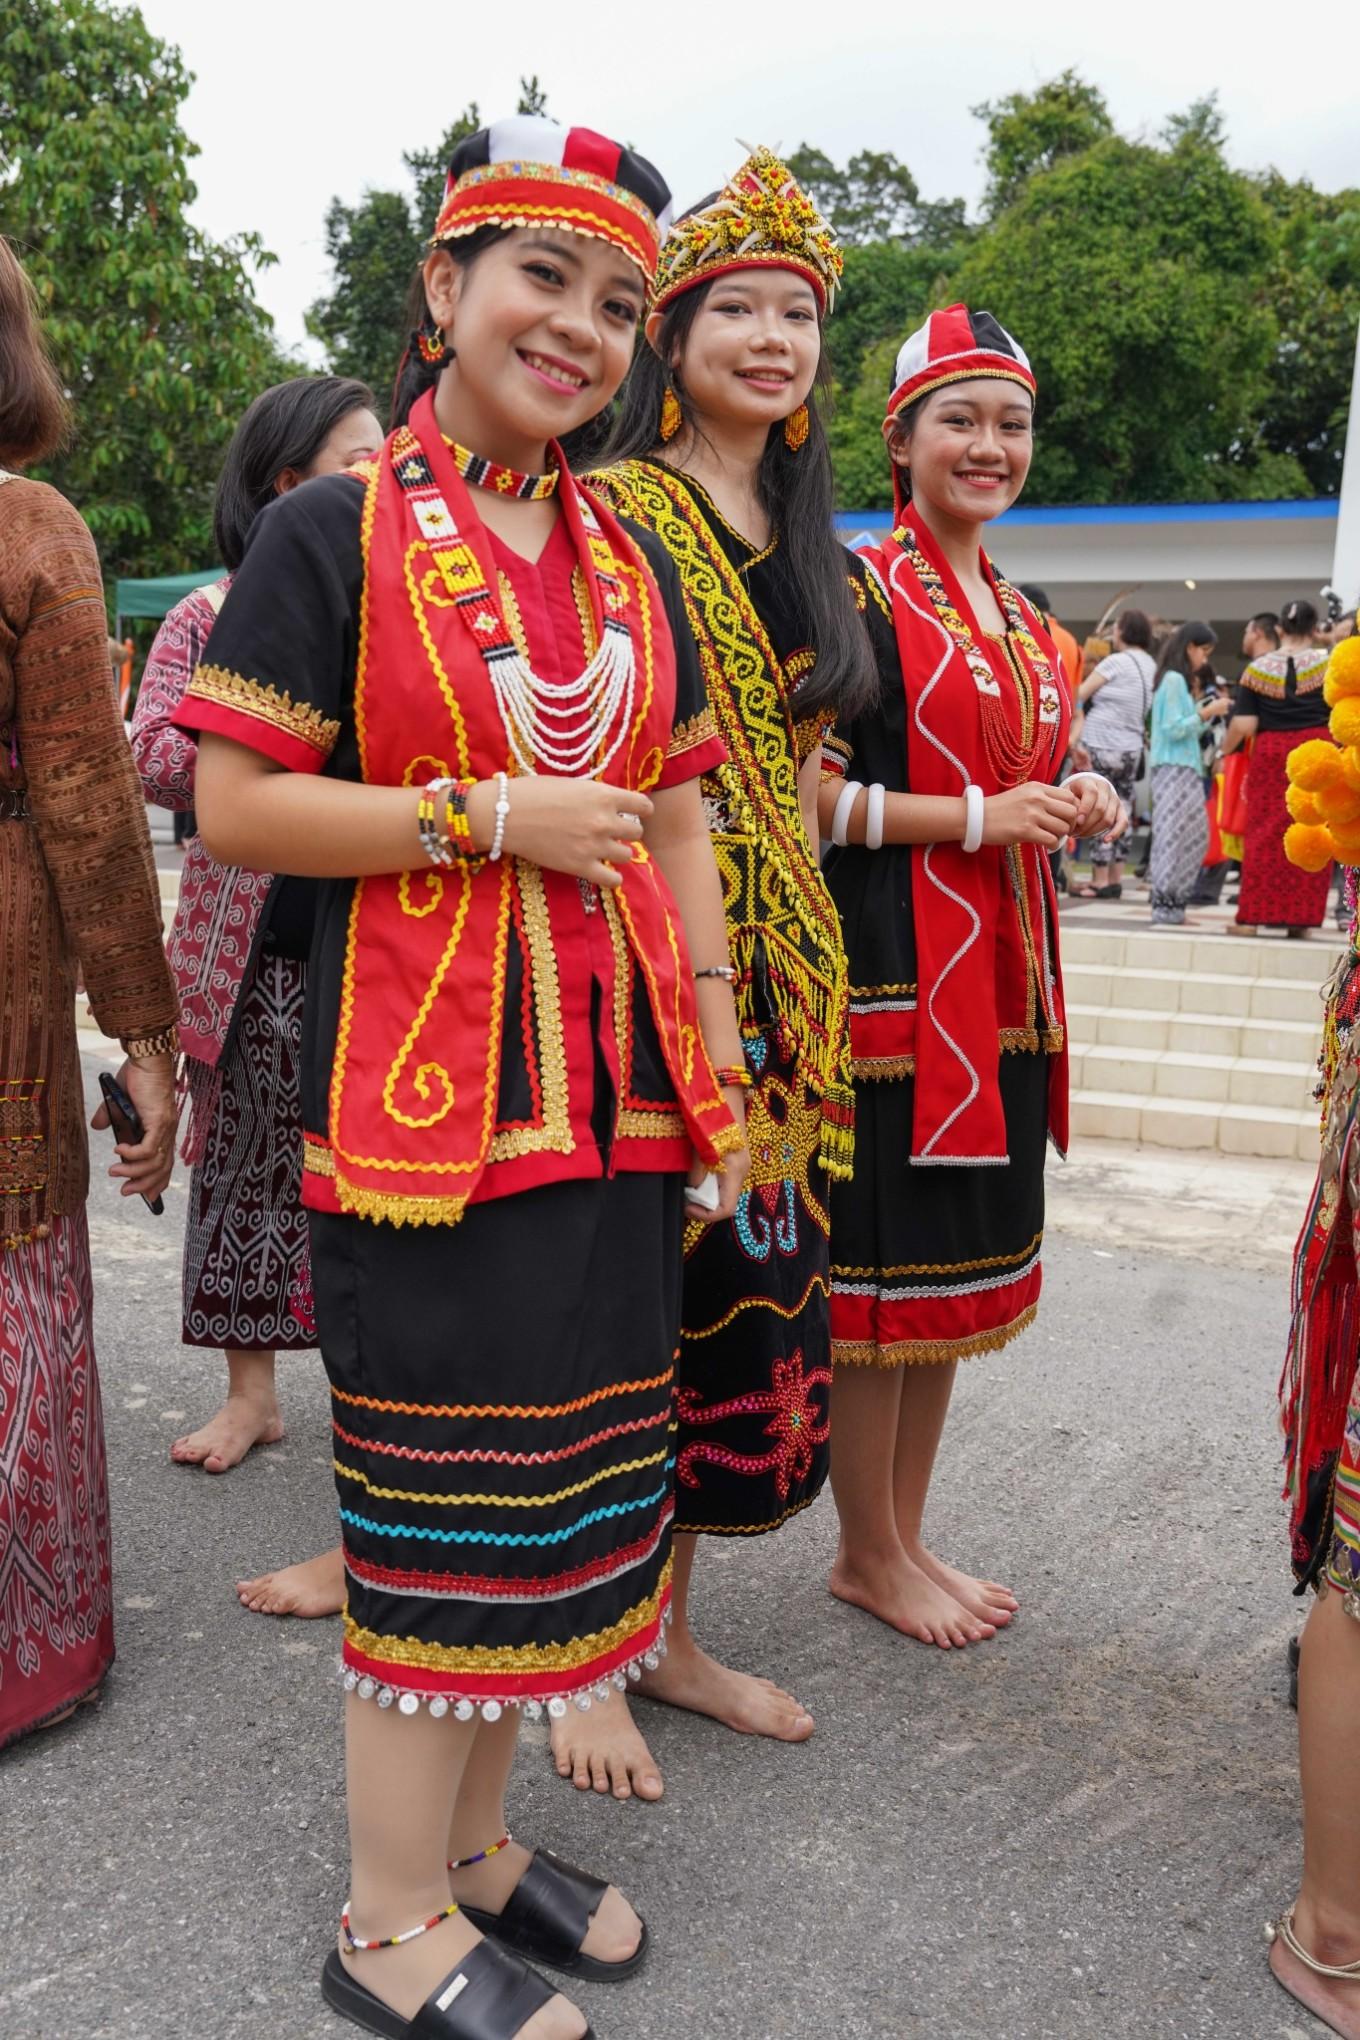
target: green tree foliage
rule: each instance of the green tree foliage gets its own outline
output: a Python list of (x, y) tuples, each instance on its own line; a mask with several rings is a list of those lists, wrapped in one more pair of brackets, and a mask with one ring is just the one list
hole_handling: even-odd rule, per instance
[(0, 56), (0, 231), (10, 238), (38, 290), (54, 355), (73, 397), (77, 435), (72, 449), (43, 471), (88, 518), (109, 575), (185, 571), (211, 562), (211, 498), (222, 450), (247, 400), (296, 368), (277, 351), (270, 320), (255, 299), (254, 276), (271, 259), (254, 234), (214, 243), (185, 217), (196, 193), (187, 167), (197, 151), (179, 125), (179, 110), (192, 82), (176, 50), (149, 33), (139, 11), (76, 0), (8, 0)]
[(787, 159), (789, 168), (829, 221), (845, 249), (900, 242), (940, 247), (955, 240), (964, 227), (964, 201), (923, 202), (915, 179), (907, 166), (889, 152), (860, 151), (841, 168), (820, 150), (805, 143)]
[(984, 152), (989, 182), (983, 209), (992, 218), (1018, 199), (1032, 176), (1054, 167), (1061, 159), (1080, 153), (1113, 134), (1113, 125), (1102, 94), (1069, 69), (1031, 93), (1014, 93), (974, 108), (974, 115), (985, 123), (988, 137)]
[[(326, 216), (325, 240), (335, 280), (330, 293), (314, 302), (306, 316), (307, 331), (325, 346), (331, 371), (361, 378), (374, 390), (382, 413), (414, 320), (411, 303), (414, 278), (427, 250), (427, 241), (443, 199), (448, 165), (455, 146), (484, 124), (476, 101), (471, 102), (432, 149), (407, 152), (402, 159), (412, 181), (409, 194), (368, 189), (354, 206), (333, 198)], [(521, 79), (517, 113), (547, 115), (547, 95), (536, 76)]]
[(1307, 477), (1309, 493), (1334, 494), (1339, 490), (1360, 307), (1360, 190), (1321, 194), (1306, 182), (1288, 183), (1273, 173), (1261, 181), (1261, 193), (1277, 225), (1277, 247), (1265, 281), (1267, 299), (1277, 313), (1278, 334), (1259, 434), (1259, 443), (1271, 456), (1295, 460)]
[(1191, 122), (1166, 149), (1109, 136), (1030, 175), (1011, 204), (969, 249), (956, 280), (965, 302), (989, 309), (1020, 337), (1040, 377), (1039, 426), (1029, 494), (1039, 502), (1174, 501), (1305, 491), (1305, 477), (1291, 462), (1263, 464), (1255, 429), (1267, 397), (1277, 324), (1261, 289), (1275, 243), (1269, 211), (1249, 180), (1227, 167), (1218, 144)]

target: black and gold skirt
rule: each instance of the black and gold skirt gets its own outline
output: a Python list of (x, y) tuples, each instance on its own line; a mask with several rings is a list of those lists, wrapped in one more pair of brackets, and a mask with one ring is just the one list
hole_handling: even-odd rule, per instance
[(830, 1470), (829, 1182), (818, 1158), (822, 1133), (822, 1109), (769, 1034), (748, 1036), (745, 1051), (755, 1087), (748, 1093), (747, 1130), (751, 1156), (750, 1174), (733, 1220), (709, 1227), (687, 1225), (682, 1334), (679, 1360), (676, 1529), (695, 1534), (754, 1535), (774, 1528), (815, 1500)]
[(636, 1677), (663, 1649), (671, 1580), (670, 1545), (675, 1444), (672, 1399), (681, 1277), (682, 1179), (676, 1175), (624, 1174), (610, 1180), (573, 1180), (470, 1206), (457, 1227), (398, 1228), (349, 1216), (310, 1214), (317, 1329), (332, 1392), (335, 1463), (347, 1581), (344, 1652), (346, 1688), (383, 1706), (496, 1719), (509, 1704), (558, 1715)]

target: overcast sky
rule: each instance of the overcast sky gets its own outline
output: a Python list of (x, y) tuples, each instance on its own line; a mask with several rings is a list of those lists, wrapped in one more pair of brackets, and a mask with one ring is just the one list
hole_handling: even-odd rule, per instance
[(807, 140), (840, 161), (861, 148), (890, 149), (908, 164), (926, 197), (981, 194), (980, 128), (968, 108), (1075, 67), (1102, 89), (1123, 131), (1153, 133), (1168, 114), (1217, 89), (1236, 164), (1308, 178), (1325, 190), (1360, 182), (1360, 125), (1356, 113), (1354, 0), (1300, 0), (1286, 11), (1261, 5), (1211, 8), (1201, 0), (1152, 0), (1098, 9), (1088, 0), (979, 0), (937, 9), (827, 0), (664, 0), (635, 8), (583, 0), (453, 0), (442, 6), (366, 0), (240, 0), (216, 9), (199, 0), (140, 0), (149, 27), (179, 45), (197, 80), (182, 118), (202, 152), (195, 164), (198, 221), (216, 237), (254, 229), (280, 259), (258, 286), (286, 344), (302, 342), (304, 308), (328, 285), (322, 222), (332, 195), (354, 201), (366, 187), (405, 189), (402, 150), (432, 145), (471, 98), (489, 119), (513, 109), (520, 74), (537, 73), (556, 117), (630, 141), (659, 164), (682, 207), (717, 185), (738, 165), (742, 141), (790, 149)]

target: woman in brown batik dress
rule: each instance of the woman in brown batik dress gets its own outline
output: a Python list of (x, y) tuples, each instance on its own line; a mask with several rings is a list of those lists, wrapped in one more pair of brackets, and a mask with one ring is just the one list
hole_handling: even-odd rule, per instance
[(0, 239), (0, 770), (0, 1746), (67, 1715), (96, 1692), (114, 1657), (109, 1524), (85, 1207), (89, 1172), (74, 1010), (78, 970), (100, 1028), (121, 1039), (128, 1058), (119, 1076), (144, 1121), (145, 1140), (118, 1148), (123, 1195), (160, 1193), (173, 1164), (175, 998), (161, 943), (160, 905), (143, 805), (111, 682), (101, 570), (81, 517), (51, 488), (11, 472), (54, 451), (65, 435), (65, 403), (42, 346), (26, 278), (6, 243)]

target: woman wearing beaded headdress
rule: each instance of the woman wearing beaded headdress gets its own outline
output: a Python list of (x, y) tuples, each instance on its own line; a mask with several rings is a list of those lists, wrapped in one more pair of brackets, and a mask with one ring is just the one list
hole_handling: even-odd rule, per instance
[(440, 2040), (574, 2040), (586, 2022), (523, 1958), (593, 1979), (622, 1977), (642, 1961), (646, 1930), (614, 1888), (508, 1839), (503, 1804), (519, 1716), (583, 1708), (660, 1660), (671, 1592), (672, 1394), (686, 1175), (717, 1218), (730, 1215), (745, 1172), (739, 1037), (729, 985), (690, 964), (725, 952), (725, 922), (697, 777), (722, 757), (665, 551), (580, 492), (556, 443), (608, 405), (627, 369), (668, 195), (652, 165), (598, 135), (527, 116), (460, 142), (423, 274), (423, 316), (402, 369), (391, 431), (377, 459), (287, 495), (261, 515), (179, 719), (198, 732), (197, 811), (207, 847), (224, 862), (321, 878), (302, 1050), (305, 1170), (317, 1331), (330, 1383), (347, 1595), (343, 1638), (352, 1891), (322, 1983), (332, 2007), (368, 2030)]
[(1045, 1139), (1067, 1145), (1067, 1072), (1054, 888), (1047, 854), (1064, 840), (1123, 828), (1113, 786), (1093, 773), (1052, 784), (1064, 756), (1071, 705), (1055, 648), (1039, 616), (998, 573), (979, 544), (985, 525), (1017, 499), (1030, 466), (1035, 379), (1024, 353), (991, 315), (957, 306), (934, 314), (900, 351), (884, 429), (895, 480), (896, 527), (885, 545), (869, 552), (869, 621), (883, 679), (880, 703), (829, 740), (822, 831), (836, 844), (826, 867), (849, 949), (857, 1130), (856, 1177), (832, 1193), (833, 1486), (842, 1527), (831, 1591), (916, 1638), (948, 1648), (982, 1639), (1010, 1620), (1018, 1602), (1005, 1588), (942, 1563), (922, 1541), (925, 1498), (959, 1359), (1001, 1348), (1033, 1319), (1040, 1290)]
[[(812, 1732), (812, 1717), (773, 1684), (723, 1667), (697, 1647), (688, 1619), (689, 1584), (699, 1535), (748, 1537), (774, 1529), (814, 1500), (827, 1477), (829, 1412), (828, 1186), (851, 1162), (846, 973), (838, 923), (817, 862), (815, 805), (823, 725), (863, 704), (876, 682), (833, 524), (832, 469), (815, 396), (824, 378), (822, 332), (843, 264), (830, 230), (781, 162), (761, 148), (721, 191), (679, 222), (664, 242), (645, 335), (601, 471), (589, 479), (617, 510), (655, 531), (678, 567), (685, 605), (728, 757), (705, 775), (704, 797), (723, 884), (747, 1075), (752, 1173), (730, 1223), (688, 1231), (678, 1383), (676, 1611), (667, 1663), (642, 1681), (643, 1693), (714, 1716), (735, 1729), (799, 1741)], [(662, 1782), (622, 1699), (558, 1726), (553, 1741), (559, 1769), (583, 1787), (658, 1797)]]

